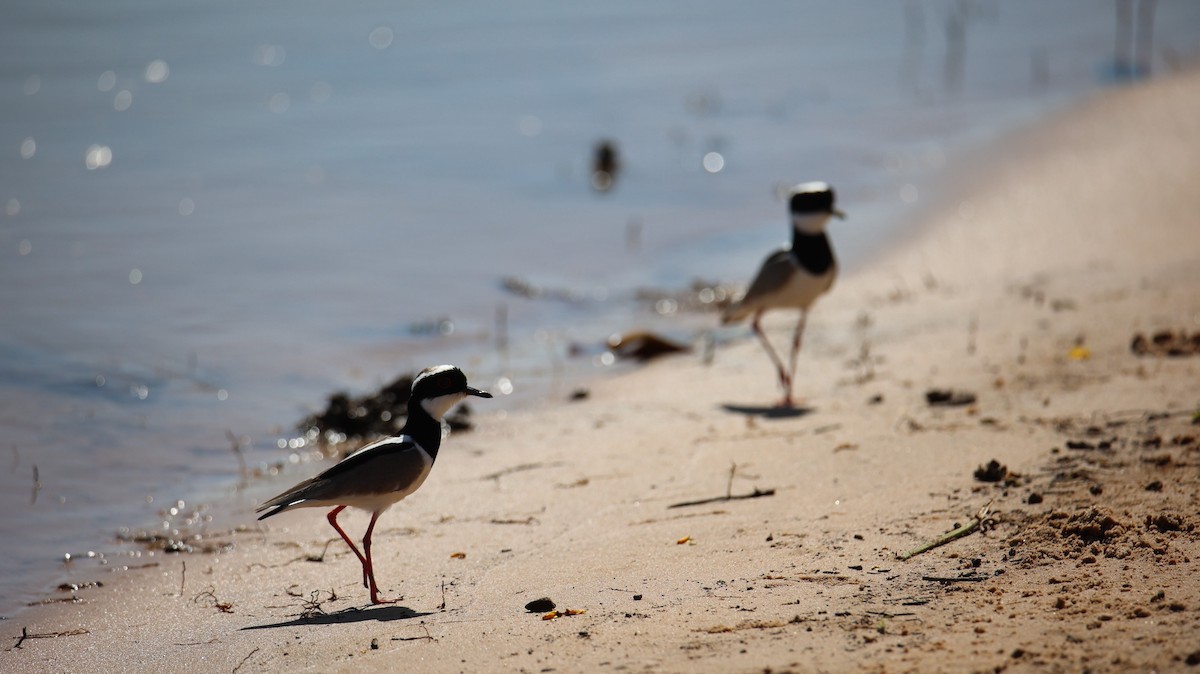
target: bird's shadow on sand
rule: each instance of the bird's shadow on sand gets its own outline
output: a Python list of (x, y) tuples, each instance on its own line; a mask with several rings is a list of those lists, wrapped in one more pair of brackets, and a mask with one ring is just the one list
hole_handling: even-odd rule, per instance
[(416, 618), (431, 615), (431, 612), (419, 612), (403, 606), (386, 606), (378, 608), (364, 609), (353, 607), (332, 613), (298, 617), (287, 621), (242, 627), (242, 631), (264, 629), (315, 625), (346, 624), (369, 621), (386, 622)]
[(721, 408), (727, 412), (766, 419), (780, 419), (799, 418), (815, 412), (815, 408), (806, 406), (791, 407), (752, 405), (742, 405), (730, 403), (721, 404)]

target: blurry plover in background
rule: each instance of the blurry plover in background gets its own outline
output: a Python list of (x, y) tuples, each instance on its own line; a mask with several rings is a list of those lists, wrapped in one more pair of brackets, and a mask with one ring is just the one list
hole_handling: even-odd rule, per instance
[[(380, 598), (374, 572), (371, 551), (371, 537), (378, 517), (390, 507), (418, 489), (431, 471), (443, 436), (442, 418), (452, 406), (469, 396), (492, 397), (489, 393), (470, 387), (462, 371), (452, 365), (441, 365), (424, 369), (413, 381), (407, 419), (399, 436), (388, 438), (364, 447), (318, 475), (259, 505), (255, 512), (265, 512), (259, 520), (296, 508), (309, 507), (334, 507), (327, 515), (328, 521), (359, 559), (362, 566), (364, 587), (368, 587), (372, 604), (393, 603)], [(337, 522), (337, 515), (348, 506), (372, 512), (371, 518), (359, 550)]]
[[(763, 263), (745, 294), (722, 313), (722, 324), (731, 324), (752, 316), (751, 325), (777, 369), (780, 385), (783, 391), (782, 407), (792, 407), (792, 386), (807, 315), (814, 301), (831, 288), (837, 273), (837, 264), (825, 228), (830, 216), (845, 217), (835, 206), (834, 190), (825, 182), (806, 182), (791, 188), (789, 202), (792, 224), (792, 243), (771, 253)], [(794, 333), (788, 369), (783, 363), (760, 326), (760, 320), (765, 312), (774, 309), (797, 309), (800, 314)]]
[(591, 186), (598, 192), (606, 192), (613, 187), (620, 167), (616, 145), (614, 141), (606, 139), (601, 141), (595, 146), (593, 154), (591, 178)]

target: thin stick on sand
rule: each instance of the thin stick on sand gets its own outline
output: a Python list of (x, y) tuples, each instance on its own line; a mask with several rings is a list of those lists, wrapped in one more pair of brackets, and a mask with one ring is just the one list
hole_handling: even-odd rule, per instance
[(777, 490), (773, 488), (762, 490), (755, 488), (753, 492), (745, 494), (721, 496), (691, 501), (675, 503), (668, 506), (669, 509), (702, 505), (713, 503), (773, 496)]
[(964, 525), (944, 534), (933, 540), (898, 556), (899, 560), (904, 561), (935, 548), (967, 535), (981, 528), (982, 524), (988, 518), (991, 502), (987, 503), (973, 517), (971, 521)]

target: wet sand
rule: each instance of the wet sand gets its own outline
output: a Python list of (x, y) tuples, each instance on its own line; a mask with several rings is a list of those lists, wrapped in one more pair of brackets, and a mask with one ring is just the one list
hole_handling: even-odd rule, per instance
[[(1200, 550), (1200, 428), (1194, 420), (1200, 356), (1136, 355), (1133, 338), (1166, 329), (1200, 332), (1200, 190), (1200, 74), (1192, 73), (1106, 93), (992, 149), (954, 199), (931, 211), (918, 236), (837, 285), (810, 319), (797, 391), (807, 400), (802, 415), (773, 415), (774, 379), (769, 363), (752, 338), (719, 350), (712, 365), (690, 356), (662, 360), (631, 374), (594, 383), (583, 401), (541, 405), (500, 420), (477, 404), (478, 428), (447, 440), (436, 470), (421, 491), (383, 517), (375, 536), (376, 575), (395, 606), (367, 607), (357, 561), (332, 535), (319, 510), (299, 511), (227, 536), (231, 548), (218, 554), (156, 555), (141, 569), (96, 576), (103, 586), (77, 589), (78, 603), (52, 603), (23, 612), (4, 626), (4, 671), (128, 670), (191, 671), (713, 671), (1109, 671), (1181, 669), (1200, 660), (1200, 590), (1191, 567)], [(901, 562), (898, 556), (979, 516), (981, 529)], [(940, 407), (926, 402), (931, 388), (974, 394), (974, 402)], [(553, 619), (524, 611), (527, 601), (549, 596), (563, 615)], [(782, 343), (793, 319), (776, 315), (767, 326)], [(360, 533), (368, 518), (361, 513), (342, 518), (350, 531)], [(769, 494), (671, 507), (755, 490)]]

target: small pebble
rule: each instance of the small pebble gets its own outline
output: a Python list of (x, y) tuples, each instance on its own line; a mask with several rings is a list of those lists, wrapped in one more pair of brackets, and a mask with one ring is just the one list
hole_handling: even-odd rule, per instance
[(556, 608), (556, 604), (550, 599), (545, 597), (531, 601), (525, 605), (525, 609), (532, 613), (545, 613), (553, 610)]

